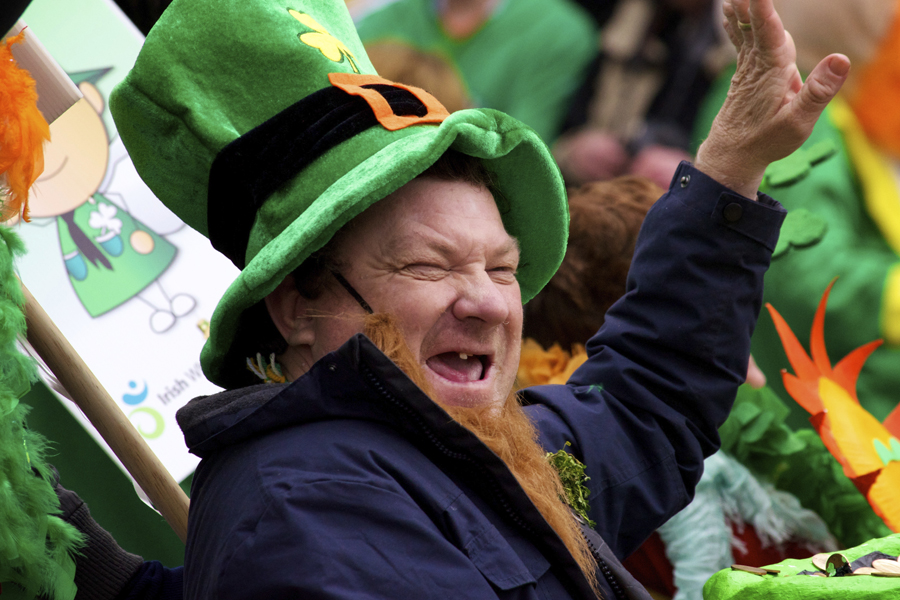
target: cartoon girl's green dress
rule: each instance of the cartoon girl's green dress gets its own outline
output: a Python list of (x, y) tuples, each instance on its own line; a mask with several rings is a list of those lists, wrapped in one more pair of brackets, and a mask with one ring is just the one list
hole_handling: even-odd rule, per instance
[(135, 219), (127, 212), (99, 193), (72, 211), (57, 217), (61, 249), (70, 280), (80, 301), (91, 316), (98, 317), (135, 296), (160, 276), (171, 264), (177, 252), (176, 247)]

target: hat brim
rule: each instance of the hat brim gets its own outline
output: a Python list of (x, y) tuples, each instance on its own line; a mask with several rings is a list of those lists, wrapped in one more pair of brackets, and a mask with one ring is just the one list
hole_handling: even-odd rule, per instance
[[(411, 127), (400, 137), (365, 159), (326, 189), (280, 233), (260, 248), (222, 297), (211, 319), (210, 336), (201, 353), (201, 363), (205, 374), (213, 382), (226, 388), (241, 386), (246, 379), (243, 374), (245, 359), (256, 350), (235, 347), (235, 337), (242, 314), (270, 293), (311, 254), (326, 244), (340, 228), (367, 208), (410, 181), (429, 167), (449, 148), (480, 159), (495, 176), (495, 187), (501, 197), (497, 201), (506, 230), (519, 241), (521, 256), (518, 276), (523, 302), (530, 300), (552, 277), (564, 257), (568, 232), (568, 209), (562, 177), (547, 147), (535, 132), (520, 122), (501, 112), (488, 109), (472, 109), (454, 113), (438, 126), (422, 125)], [(298, 193), (309, 173), (292, 180), (278, 195)]]

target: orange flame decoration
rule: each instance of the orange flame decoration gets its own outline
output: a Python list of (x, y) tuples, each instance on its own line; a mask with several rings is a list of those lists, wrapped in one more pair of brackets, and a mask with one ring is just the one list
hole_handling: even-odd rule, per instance
[(12, 55), (11, 46), (24, 40), (25, 30), (0, 45), (0, 223), (20, 214), (28, 222), (28, 191), (43, 170), (43, 142), (50, 139), (49, 126), (36, 106), (37, 98), (34, 81), (28, 72), (18, 67)]
[(772, 317), (795, 376), (782, 369), (785, 388), (794, 399), (812, 415), (810, 421), (830, 452), (841, 464), (845, 473), (866, 497), (874, 510), (894, 533), (900, 530), (900, 407), (896, 408), (882, 424), (860, 405), (856, 393), (856, 385), (859, 374), (866, 359), (883, 341), (876, 340), (854, 350), (832, 368), (826, 352), (824, 340), (824, 317), (828, 297), (834, 283), (834, 279), (824, 293), (814, 319), (810, 341), (811, 359), (807, 354), (783, 318), (770, 304), (766, 305)]

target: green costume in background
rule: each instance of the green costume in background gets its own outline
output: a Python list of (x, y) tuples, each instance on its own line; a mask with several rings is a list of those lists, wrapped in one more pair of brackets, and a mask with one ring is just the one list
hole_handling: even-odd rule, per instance
[[(868, 358), (857, 383), (857, 394), (862, 405), (881, 422), (900, 401), (900, 313), (896, 308), (900, 295), (897, 277), (900, 256), (887, 240), (884, 230), (900, 225), (900, 211), (894, 211), (893, 223), (876, 220), (870, 210), (875, 195), (892, 192), (896, 197), (898, 187), (895, 181), (882, 179), (882, 185), (876, 185), (868, 172), (877, 165), (861, 155), (852, 141), (862, 134), (849, 108), (837, 102), (831, 106), (807, 144), (806, 149), (821, 141), (834, 147), (836, 153), (795, 183), (789, 183), (772, 190), (790, 211), (806, 210), (811, 215), (822, 219), (826, 228), (821, 234), (799, 242), (813, 242), (808, 247), (792, 248), (776, 259), (766, 277), (766, 300), (779, 310), (801, 339), (807, 339), (818, 298), (833, 277), (839, 277), (831, 296), (825, 322), (826, 346), (833, 361), (837, 361), (857, 347), (882, 337), (886, 343)], [(752, 351), (757, 362), (773, 383), (781, 384), (780, 369), (789, 367), (770, 318), (762, 318), (753, 339)], [(797, 426), (806, 421), (808, 415), (797, 405), (792, 425)], [(807, 154), (806, 163), (819, 157)]]
[[(900, 210), (892, 210), (892, 218), (882, 218), (884, 206), (900, 200), (900, 188), (885, 157), (868, 143), (850, 108), (838, 98), (827, 108), (807, 142), (793, 155), (769, 166), (762, 189), (780, 200), (789, 211), (765, 283), (764, 300), (775, 306), (807, 348), (813, 315), (821, 295), (833, 277), (839, 277), (831, 294), (825, 319), (825, 342), (832, 364), (865, 342), (882, 337), (886, 343), (869, 357), (856, 384), (860, 403), (879, 420), (883, 420), (900, 400), (900, 315), (894, 307), (900, 299), (897, 275), (900, 255), (888, 240), (900, 226)], [(881, 538), (842, 552), (851, 561), (876, 550), (897, 556), (900, 536), (888, 536), (889, 530), (868, 506), (808, 424), (809, 414), (788, 395), (782, 384), (781, 369), (792, 371), (770, 317), (763, 311), (750, 346), (755, 360), (791, 411), (784, 422), (792, 429), (807, 428), (788, 435), (780, 445), (790, 449), (790, 442), (806, 443), (805, 449), (792, 453), (745, 449), (739, 459), (750, 468), (768, 475), (779, 488), (795, 493), (803, 505), (818, 513), (843, 545), (857, 545), (871, 538)], [(898, 589), (895, 579), (872, 577), (821, 578), (798, 575), (801, 570), (816, 571), (810, 560), (787, 560), (774, 566), (781, 574), (762, 576), (726, 569), (713, 576), (704, 587), (705, 600), (801, 599), (842, 596), (856, 600), (893, 597)], [(721, 77), (698, 117), (696, 144), (705, 136), (726, 93), (733, 69)], [(771, 416), (773, 407), (760, 404), (760, 415)], [(741, 407), (738, 403), (729, 421), (737, 419)], [(757, 439), (767, 440), (772, 428)]]
[[(851, 110), (838, 99), (828, 107), (807, 142), (793, 155), (770, 166), (762, 190), (778, 198), (789, 212), (770, 268), (765, 277), (764, 301), (772, 304), (785, 318), (802, 342), (808, 343), (813, 316), (822, 293), (833, 278), (839, 277), (830, 297), (825, 320), (825, 342), (833, 363), (870, 340), (883, 338), (885, 342), (866, 362), (856, 386), (861, 404), (881, 422), (900, 401), (900, 257), (884, 233), (900, 229), (900, 202), (891, 219), (873, 218), (872, 207), (891, 201), (890, 194), (900, 200), (900, 189), (883, 156), (867, 144)], [(770, 383), (793, 410), (786, 422), (793, 428), (808, 427), (809, 414), (793, 401), (783, 388), (780, 370), (790, 367), (771, 319), (763, 312), (752, 339), (752, 354)], [(724, 74), (698, 118), (698, 140), (703, 138), (724, 98), (732, 72)]]
[[(177, 250), (172, 244), (134, 219), (131, 215), (98, 193), (93, 195), (93, 202), (86, 202), (67, 214), (57, 217), (62, 255), (74, 289), (81, 302), (92, 317), (97, 317), (131, 299), (161, 275), (174, 259)], [(76, 243), (76, 236), (81, 238), (81, 243)]]
[(441, 28), (434, 0), (399, 0), (363, 18), (358, 25), (359, 36), (366, 46), (376, 42), (400, 42), (422, 52), (436, 54), (449, 61), (460, 74), (476, 106), (501, 110), (529, 125), (549, 144), (555, 139), (572, 94), (580, 84), (586, 67), (597, 52), (597, 33), (591, 18), (578, 7), (567, 0), (502, 0), (486, 23), (467, 39), (453, 39)]

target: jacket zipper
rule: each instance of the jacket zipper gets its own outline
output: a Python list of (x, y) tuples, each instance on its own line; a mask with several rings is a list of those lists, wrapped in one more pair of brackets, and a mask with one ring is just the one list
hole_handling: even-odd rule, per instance
[[(498, 499), (508, 517), (521, 529), (536, 538), (536, 532), (510, 505), (504, 494), (500, 490), (500, 486), (496, 480), (484, 467), (480, 462), (465, 454), (451, 450), (436, 436), (431, 427), (426, 424), (418, 413), (407, 404), (399, 399), (386, 389), (374, 372), (366, 365), (360, 365), (366, 378), (382, 397), (411, 417), (418, 430), (426, 436), (431, 444), (447, 457), (455, 460), (462, 461), (474, 467), (490, 485), (490, 493)], [(582, 530), (582, 534), (585, 538), (592, 554), (597, 562), (598, 566), (612, 589), (618, 600), (627, 600), (627, 597), (606, 563), (600, 556), (596, 547)], [(576, 519), (580, 522), (580, 517), (576, 515)]]
[(587, 543), (588, 547), (598, 566), (598, 568), (603, 575), (618, 600), (627, 600), (627, 595), (610, 569), (608, 565), (601, 555), (599, 549), (585, 530), (589, 527), (578, 514), (576, 517), (581, 529), (581, 534)]
[(369, 367), (363, 365), (362, 369), (367, 379), (385, 399), (411, 417), (418, 429), (426, 435), (431, 444), (447, 457), (459, 461), (463, 461), (472, 466), (482, 474), (482, 478), (489, 482), (491, 495), (500, 500), (501, 506), (505, 512), (517, 526), (531, 535), (536, 536), (533, 528), (523, 520), (519, 514), (510, 506), (504, 494), (500, 492), (498, 483), (487, 471), (480, 462), (465, 454), (451, 450), (441, 442), (431, 429), (414, 410), (405, 403), (401, 401), (385, 388), (381, 382)]

